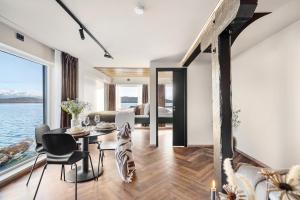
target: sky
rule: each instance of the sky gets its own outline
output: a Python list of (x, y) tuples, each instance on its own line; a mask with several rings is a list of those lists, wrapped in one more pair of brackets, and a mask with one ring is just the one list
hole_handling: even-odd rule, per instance
[(139, 95), (142, 91), (142, 86), (140, 85), (131, 85), (133, 86), (127, 85), (121, 85), (123, 86), (118, 86), (118, 93), (120, 97), (125, 96), (131, 97), (135, 97), (139, 96)]
[(0, 51), (0, 94), (6, 93), (11, 94), (25, 94), (21, 96), (42, 96), (43, 90), (43, 68), (41, 64), (35, 63), (30, 61), (10, 54)]

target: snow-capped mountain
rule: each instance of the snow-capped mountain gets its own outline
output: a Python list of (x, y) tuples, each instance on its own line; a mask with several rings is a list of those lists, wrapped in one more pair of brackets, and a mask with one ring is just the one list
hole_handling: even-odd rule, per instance
[(16, 98), (23, 97), (27, 97), (42, 98), (42, 96), (37, 93), (33, 92), (24, 92), (13, 90), (6, 90), (2, 89), (2, 91), (0, 88), (0, 99)]

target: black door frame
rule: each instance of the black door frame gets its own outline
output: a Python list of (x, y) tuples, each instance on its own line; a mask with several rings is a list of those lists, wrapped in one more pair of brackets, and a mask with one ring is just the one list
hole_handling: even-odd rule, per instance
[[(156, 68), (156, 147), (158, 147), (159, 140), (158, 137), (158, 73), (161, 72), (171, 71), (171, 72), (183, 70), (186, 70), (186, 68)], [(184, 93), (185, 97), (184, 108), (185, 106), (184, 119), (184, 127), (185, 125), (184, 132), (184, 147), (187, 147), (187, 77), (185, 79), (184, 89), (185, 89)], [(187, 73), (185, 74), (187, 75)]]

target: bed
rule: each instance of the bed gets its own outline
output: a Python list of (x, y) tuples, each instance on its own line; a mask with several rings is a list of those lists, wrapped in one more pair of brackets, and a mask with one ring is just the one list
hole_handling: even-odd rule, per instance
[[(90, 119), (90, 125), (95, 125), (94, 118), (95, 115), (99, 115), (100, 116), (100, 120), (102, 121), (114, 123), (115, 121), (115, 117), (118, 111), (102, 111), (100, 112), (95, 112), (91, 113), (88, 115)], [(169, 108), (159, 107), (158, 110), (158, 123), (161, 124), (165, 124), (172, 123), (173, 121), (173, 114), (171, 110)], [(150, 123), (150, 115), (148, 114), (145, 115), (144, 112), (149, 113), (149, 108), (146, 108), (141, 111), (141, 109), (138, 111), (135, 110), (135, 124), (145, 124), (149, 125)]]
[[(158, 123), (160, 124), (164, 124), (173, 123), (173, 114), (171, 110), (167, 108), (161, 107), (159, 107), (158, 110)], [(150, 124), (150, 115), (135, 115), (135, 123), (138, 124)]]

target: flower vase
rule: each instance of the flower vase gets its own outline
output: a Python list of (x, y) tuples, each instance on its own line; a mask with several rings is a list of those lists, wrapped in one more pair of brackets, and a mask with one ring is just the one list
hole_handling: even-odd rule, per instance
[(72, 114), (71, 124), (71, 128), (75, 127), (80, 125), (80, 121), (78, 115), (76, 115)]

